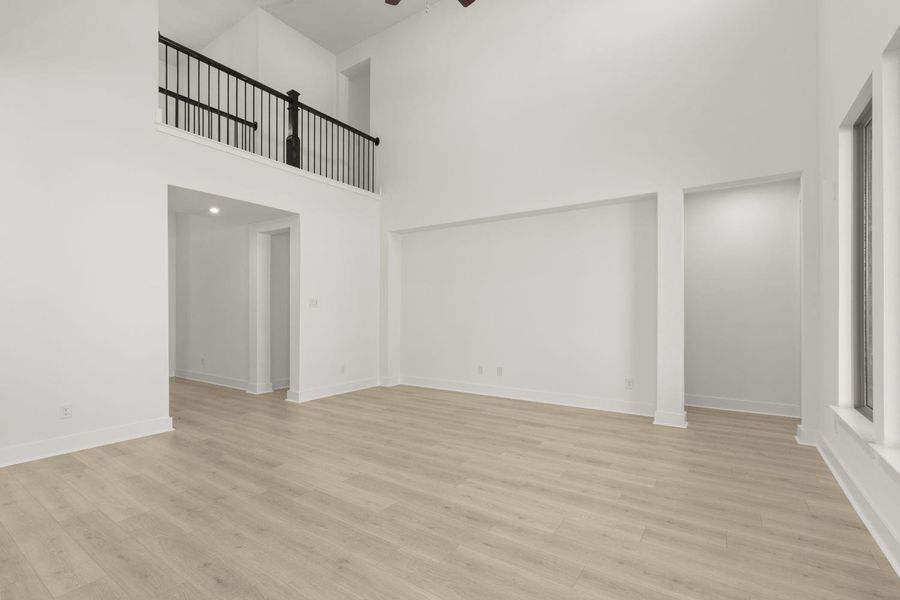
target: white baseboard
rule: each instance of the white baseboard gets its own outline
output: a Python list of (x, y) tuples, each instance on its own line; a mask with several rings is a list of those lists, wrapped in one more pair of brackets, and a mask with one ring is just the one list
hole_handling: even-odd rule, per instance
[(691, 406), (724, 410), (777, 416), (794, 417), (800, 417), (800, 405), (770, 402), (764, 402), (746, 399), (686, 394), (685, 399), (685, 405)]
[(401, 381), (399, 377), (381, 377), (380, 382), (381, 387), (395, 387), (401, 385)]
[(305, 390), (301, 390), (299, 394), (289, 391), (287, 399), (292, 402), (299, 403), (303, 403), (315, 400), (375, 387), (378, 387), (379, 383), (378, 378), (371, 378), (324, 386)]
[(688, 425), (685, 411), (673, 412), (657, 410), (654, 414), (654, 425), (681, 428), (687, 428)]
[(270, 382), (262, 382), (264, 383), (250, 384), (246, 385), (246, 392), (253, 395), (259, 395), (268, 394), (274, 391), (273, 384)]
[(173, 431), (172, 420), (170, 416), (118, 426), (78, 433), (29, 443), (0, 448), (0, 467), (3, 467), (78, 451), (162, 433)]
[(653, 404), (626, 400), (605, 398), (573, 394), (507, 387), (413, 376), (402, 376), (401, 380), (402, 384), (427, 388), (520, 400), (556, 405), (644, 416), (652, 416), (655, 408)]
[(795, 439), (799, 445), (801, 445), (813, 447), (817, 447), (818, 445), (817, 441), (802, 424), (797, 426)]
[(817, 448), (851, 504), (871, 534), (898, 576), (900, 576), (900, 537), (895, 535), (890, 525), (881, 516), (865, 492), (857, 483), (852, 474), (845, 469), (823, 436), (822, 442)]
[(290, 381), (287, 377), (286, 379), (272, 380), (272, 386), (273, 390), (277, 390), (288, 389), (290, 386)]
[(248, 381), (226, 377), (204, 373), (177, 369), (175, 376), (179, 378), (226, 387), (234, 389), (238, 389), (244, 391), (248, 391)]

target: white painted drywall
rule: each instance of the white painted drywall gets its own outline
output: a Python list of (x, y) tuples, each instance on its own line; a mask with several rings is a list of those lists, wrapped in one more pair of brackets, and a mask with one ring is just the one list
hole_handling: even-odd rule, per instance
[[(649, 199), (508, 220), (406, 234), (402, 240), (402, 381), (409, 383), (587, 407), (651, 414), (655, 403), (656, 218), (655, 201)], [(626, 379), (634, 379), (633, 389), (627, 389)]]
[[(300, 361), (300, 400), (330, 395), (345, 390), (376, 385), (378, 381), (380, 274), (379, 242), (380, 208), (378, 199), (370, 194), (318, 181), (292, 169), (255, 161), (206, 143), (187, 139), (177, 132), (171, 135), (159, 132), (158, 137), (161, 155), (167, 157), (162, 169), (169, 182), (182, 188), (204, 190), (210, 193), (297, 213), (300, 217), (300, 263), (301, 309), (298, 325), (300, 329), (300, 354), (290, 359)], [(310, 298), (319, 301), (316, 308), (308, 306)]]
[(177, 337), (176, 332), (177, 316), (177, 216), (175, 212), (170, 210), (168, 214), (168, 318), (169, 344), (169, 377), (174, 376), (177, 368)]
[[(249, 328), (248, 248), (249, 224), (228, 219), (225, 215), (182, 214), (177, 216), (177, 282), (176, 305), (177, 375), (241, 389), (248, 389)], [(289, 234), (284, 233), (271, 236), (270, 316), (271, 320), (270, 357), (272, 382), (277, 389), (289, 386), (289, 311), (290, 307), (289, 268)]]
[(800, 415), (800, 185), (798, 179), (782, 182), (691, 194), (685, 198), (685, 384), (686, 402), (691, 405), (793, 416)]
[(338, 71), (371, 58), (372, 131), (383, 139), (378, 158), (386, 203), (386, 227), (394, 230), (551, 207), (807, 170), (816, 167), (815, 122), (816, 56), (816, 2), (812, 0), (603, 0), (524, 0), (490, 0), (462, 9), (456, 1), (441, 2), (339, 55)]
[(369, 61), (365, 62), (345, 71), (343, 75), (347, 78), (346, 87), (347, 123), (363, 131), (370, 132), (371, 86), (371, 70)]
[(289, 388), (290, 322), (290, 289), (289, 284), (290, 262), (290, 235), (286, 232), (271, 235), (270, 272), (270, 345), (271, 381), (275, 389)]
[[(260, 37), (260, 15), (263, 11), (255, 9), (242, 19), (219, 35), (203, 48), (194, 49), (215, 60), (252, 78), (260, 78), (260, 55), (259, 51)], [(189, 42), (183, 40), (175, 39), (175, 41), (190, 46)], [(166, 35), (165, 31), (161, 32)]]
[(336, 56), (264, 10), (256, 8), (243, 19), (220, 35), (200, 52), (283, 93), (293, 89), (301, 93), (301, 101), (328, 114), (333, 114), (336, 108), (337, 77)]
[(262, 9), (257, 9), (259, 24), (259, 74), (262, 82), (284, 92), (294, 89), (301, 93), (301, 101), (328, 114), (334, 114), (336, 109), (337, 74), (336, 56)]
[[(5, 216), (0, 222), (0, 251), (17, 259), (0, 262), (4, 309), (0, 319), (0, 465), (165, 430), (170, 427), (168, 385), (168, 185), (201, 190), (301, 214), (301, 286), (304, 297), (317, 296), (320, 308), (310, 309), (304, 301), (298, 324), (303, 342), (298, 358), (301, 400), (377, 383), (379, 314), (379, 199), (333, 185), (156, 128), (158, 71), (156, 2), (123, 3), (111, 0), (50, 0), (4, 6), (0, 27), (0, 70), (4, 83), (0, 91), (0, 129), (18, 144), (0, 148)], [(77, 148), (50, 167), (40, 157), (60, 139), (79, 140)], [(33, 252), (21, 253), (21, 247), (33, 248), (33, 228), (22, 223), (38, 224), (48, 240)], [(59, 420), (60, 405), (72, 404), (73, 419)], [(66, 110), (59, 110), (59, 89), (66, 89)], [(98, 118), (71, 119), (73, 113)]]
[[(863, 437), (831, 408), (849, 401), (843, 390), (845, 373), (841, 359), (850, 341), (838, 328), (844, 319), (845, 282), (841, 277), (842, 253), (850, 249), (841, 245), (849, 226), (838, 208), (848, 173), (839, 173), (839, 128), (871, 77), (874, 92), (875, 138), (875, 212), (885, 217), (875, 222), (875, 318), (887, 335), (894, 336), (899, 305), (888, 300), (896, 299), (898, 260), (890, 248), (897, 243), (896, 194), (886, 195), (885, 169), (896, 169), (896, 155), (886, 153), (884, 149), (896, 145), (897, 128), (883, 131), (885, 113), (896, 110), (896, 94), (886, 95), (885, 81), (898, 78), (896, 72), (886, 73), (882, 69), (898, 68), (896, 61), (883, 61), (882, 56), (900, 26), (900, 4), (889, 0), (876, 0), (861, 3), (850, 0), (821, 0), (819, 16), (819, 81), (818, 108), (823, 212), (821, 230), (823, 253), (822, 317), (823, 395), (812, 408), (820, 419), (821, 427), (803, 432), (806, 443), (818, 444), (851, 500), (896, 569), (900, 572), (900, 489), (900, 448), (885, 448), (881, 442), (888, 430), (897, 428), (896, 420), (886, 424), (877, 418), (868, 440)], [(876, 344), (876, 403), (885, 401), (885, 392), (896, 403), (896, 389), (883, 387), (899, 376), (896, 362), (885, 358), (884, 350), (897, 342), (881, 338)], [(893, 454), (894, 465), (884, 458)], [(807, 408), (804, 404), (804, 429)]]
[(208, 215), (180, 215), (177, 220), (177, 327), (177, 366), (176, 373), (180, 376), (246, 389), (248, 376), (248, 304), (249, 300), (248, 281), (248, 226), (243, 223), (235, 223)]
[[(491, 0), (462, 9), (457, 2), (442, 2), (338, 55), (338, 71), (371, 59), (371, 129), (384, 140), (377, 155), (384, 203), (384, 233), (646, 194), (675, 198), (683, 189), (802, 172), (803, 329), (802, 390), (805, 405), (819, 402), (820, 366), (818, 148), (815, 110), (817, 82), (817, 2), (813, 0), (678, 0), (558, 0), (550, 9), (544, 0)], [(659, 292), (669, 299), (659, 312), (670, 317), (661, 327), (664, 342), (663, 358), (681, 350), (678, 295), (680, 270), (674, 260), (671, 284)], [(661, 388), (675, 404), (683, 394), (681, 357), (672, 355), (661, 367), (667, 371)], [(382, 298), (397, 298), (386, 271)], [(393, 323), (391, 307), (384, 303), (383, 326)], [(678, 232), (661, 233), (677, 247)], [(803, 414), (815, 429), (816, 410)], [(663, 220), (677, 228), (678, 218)]]
[[(5, 216), (0, 225), (0, 250), (11, 259), (0, 262), (4, 309), (0, 318), (0, 464), (67, 449), (168, 429), (170, 424), (168, 405), (167, 211), (153, 150), (153, 118), (158, 100), (145, 94), (156, 86), (155, 2), (73, 1), (4, 4), (0, 28), (0, 71), (4, 80), (0, 96), (0, 129), (17, 143), (0, 148), (0, 175)], [(62, 140), (74, 141), (57, 161), (46, 161), (48, 147)], [(73, 407), (72, 419), (59, 419), (61, 404)], [(37, 248), (34, 243), (36, 227), (47, 240)], [(65, 109), (60, 109), (60, 89), (66, 89)]]

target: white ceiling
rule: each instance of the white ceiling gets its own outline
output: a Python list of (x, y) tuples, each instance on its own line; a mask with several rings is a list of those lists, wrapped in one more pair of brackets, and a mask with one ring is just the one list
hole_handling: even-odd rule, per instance
[(425, 0), (404, 0), (397, 6), (389, 6), (382, 0), (291, 0), (266, 7), (269, 12), (319, 44), (335, 53), (339, 53), (372, 36), (388, 28), (425, 8)]
[(225, 30), (239, 21), (256, 7), (261, 7), (330, 51), (338, 53), (424, 9), (427, 0), (403, 0), (398, 6), (389, 6), (382, 0), (159, 0), (160, 33), (195, 49), (202, 49)]
[[(248, 224), (280, 219), (296, 215), (293, 213), (216, 195), (178, 187), (169, 186), (169, 210), (174, 213), (195, 215), (218, 219), (234, 224)], [(216, 207), (221, 210), (217, 216), (209, 213), (209, 207)]]

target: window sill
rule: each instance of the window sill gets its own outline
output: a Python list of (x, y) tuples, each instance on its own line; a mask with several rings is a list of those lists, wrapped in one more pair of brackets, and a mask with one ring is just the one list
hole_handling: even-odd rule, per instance
[(900, 448), (894, 447), (887, 447), (876, 442), (874, 423), (870, 421), (855, 408), (832, 406), (833, 411), (838, 419), (866, 448), (875, 461), (900, 484)]
[(894, 477), (897, 482), (900, 483), (900, 448), (892, 447), (886, 447), (882, 445), (875, 445), (875, 450), (879, 456), (880, 461), (885, 465), (887, 469)]
[(875, 444), (876, 440), (874, 426), (873, 422), (868, 419), (855, 408), (847, 407), (832, 406), (832, 409), (836, 415), (860, 440), (869, 444)]

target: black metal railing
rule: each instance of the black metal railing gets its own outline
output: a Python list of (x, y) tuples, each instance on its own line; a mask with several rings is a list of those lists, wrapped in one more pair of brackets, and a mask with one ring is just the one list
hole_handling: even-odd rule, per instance
[(160, 60), (160, 107), (165, 123), (195, 134), (353, 186), (375, 192), (375, 151), (381, 140), (301, 102), (299, 93), (293, 90), (283, 93), (159, 34)]

